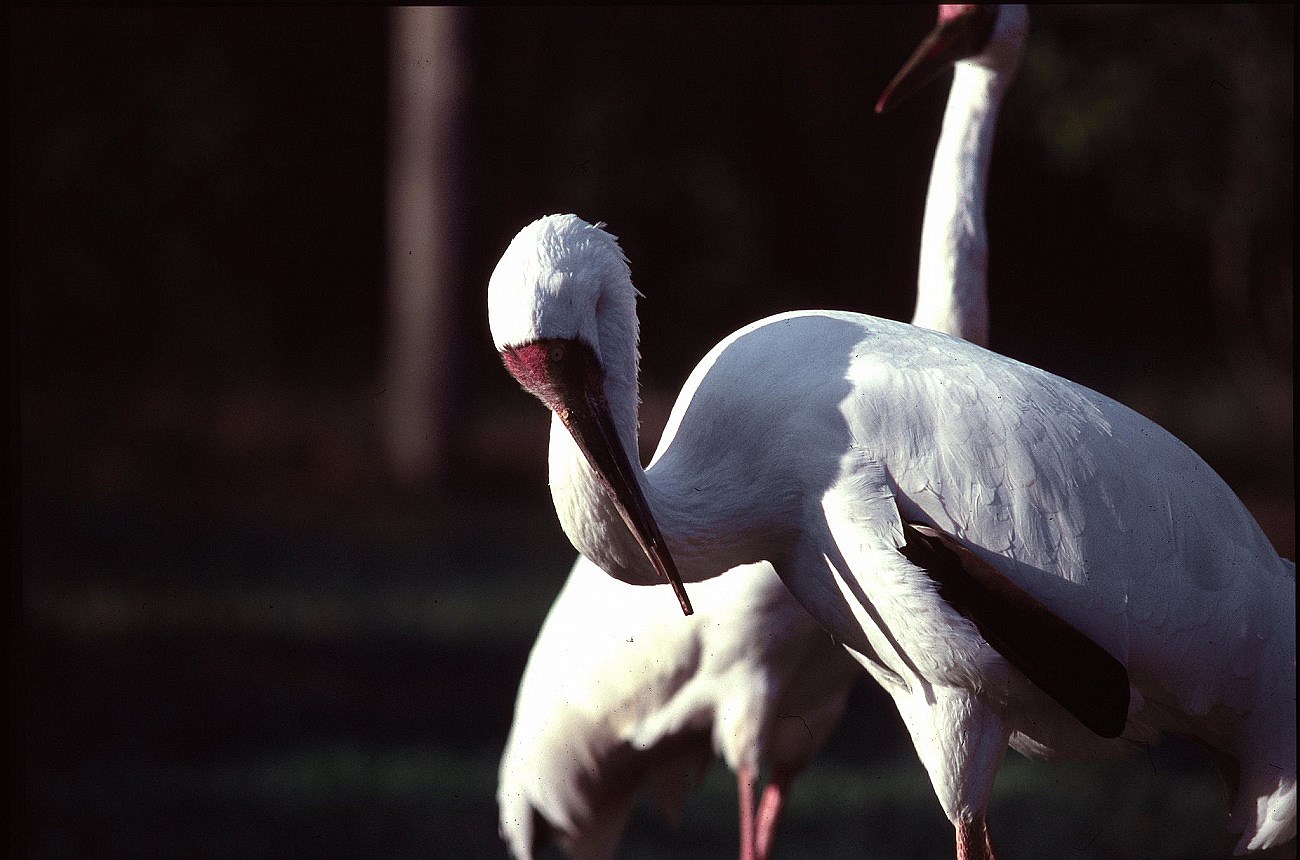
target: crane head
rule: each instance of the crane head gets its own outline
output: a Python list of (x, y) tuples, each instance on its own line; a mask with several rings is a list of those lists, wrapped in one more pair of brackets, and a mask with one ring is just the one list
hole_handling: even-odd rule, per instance
[(642, 490), (632, 463), (617, 431), (604, 393), (603, 374), (598, 358), (590, 346), (579, 339), (552, 338), (504, 348), (501, 353), (506, 367), (521, 385), (550, 408), (568, 431), (623, 520), (658, 574), (671, 585), (684, 613), (689, 616), (693, 611), (682, 581)]
[[(539, 398), (562, 422), (607, 497), (660, 578), (670, 583), (686, 615), (692, 611), (680, 577), (643, 492), (635, 442), (635, 413), (638, 327), (635, 306), (637, 292), (632, 285), (626, 259), (613, 235), (573, 215), (550, 215), (529, 224), (512, 240), (490, 278), (488, 294), (489, 325), (497, 348), (508, 370), (525, 389)], [(620, 434), (615, 414), (624, 420), (625, 434)]]
[(938, 22), (885, 89), (875, 107), (876, 113), (882, 113), (900, 103), (922, 88), (952, 64), (966, 60), (1010, 73), (1014, 71), (1019, 62), (1027, 30), (1027, 11), (1020, 5), (966, 4), (944, 4), (939, 6)]

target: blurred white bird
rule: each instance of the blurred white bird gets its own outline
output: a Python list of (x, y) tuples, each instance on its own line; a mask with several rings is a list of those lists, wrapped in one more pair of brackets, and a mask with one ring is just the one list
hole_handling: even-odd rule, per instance
[[(661, 589), (638, 588), (614, 580), (580, 556), (538, 635), (521, 683), (513, 723), (501, 763), (498, 797), (502, 835), (515, 858), (528, 858), (552, 840), (573, 858), (608, 858), (615, 854), (637, 791), (648, 785), (666, 817), (676, 821), (684, 794), (718, 753), (737, 776), (740, 794), (742, 858), (767, 857), (790, 781), (806, 766), (839, 719), (857, 667), (791, 596), (768, 564), (753, 564), (693, 588), (695, 613), (686, 619)], [(755, 815), (755, 786), (764, 766), (771, 777)]]

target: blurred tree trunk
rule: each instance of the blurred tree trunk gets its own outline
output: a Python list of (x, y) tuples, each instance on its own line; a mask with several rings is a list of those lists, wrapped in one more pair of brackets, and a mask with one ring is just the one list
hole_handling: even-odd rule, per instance
[(390, 10), (390, 83), (387, 227), (388, 313), (382, 429), (386, 457), (392, 476), (408, 484), (434, 484), (441, 476), (447, 462), (449, 371), (457, 316), (452, 312), (455, 269), (456, 151), (462, 73), (457, 23), (460, 11), (454, 8), (400, 7)]

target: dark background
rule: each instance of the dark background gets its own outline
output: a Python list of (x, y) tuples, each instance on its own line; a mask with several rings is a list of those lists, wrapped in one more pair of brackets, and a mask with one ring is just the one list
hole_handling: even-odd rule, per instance
[[(446, 203), (458, 240), (449, 377), (437, 394), (447, 425), (441, 471), (415, 483), (391, 480), (379, 443), (386, 298), (384, 221), (389, 15), (385, 9), (15, 10), (9, 11), (9, 271), (18, 466), (16, 488), (23, 776), (17, 833), (31, 856), (268, 855), (501, 856), (495, 832), (495, 769), (527, 648), (573, 557), (550, 509), (545, 477), (546, 413), (501, 370), (485, 325), (486, 277), (515, 231), (542, 213), (568, 211), (606, 223), (621, 240), (642, 293), (643, 441), (652, 449), (675, 392), (697, 358), (733, 328), (778, 310), (823, 306), (910, 317), (923, 199), (947, 86), (942, 81), (884, 118), (870, 106), (934, 19), (931, 7), (466, 9), (457, 15), (465, 73), (456, 196)], [(1285, 556), (1295, 557), (1292, 427), (1293, 6), (1035, 8), (1026, 62), (1001, 114), (989, 195), (992, 347), (1110, 394), (1164, 424), (1205, 457), (1242, 496)], [(1066, 843), (1081, 856), (1218, 856), (1227, 843), (1216, 776), (1193, 751), (1171, 743), (1145, 757), (1107, 765), (1030, 765), (1010, 757), (993, 810), (995, 833), (1012, 856), (1043, 856)], [(792, 856), (932, 856), (949, 850), (950, 832), (883, 696), (863, 687), (843, 728), (805, 779), (780, 846)], [(639, 816), (626, 856), (715, 856), (735, 850), (726, 777), (714, 773), (678, 833)]]

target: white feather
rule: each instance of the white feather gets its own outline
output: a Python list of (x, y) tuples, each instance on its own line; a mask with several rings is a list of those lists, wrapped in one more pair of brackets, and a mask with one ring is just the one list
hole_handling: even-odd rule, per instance
[[(680, 396), (643, 485), (687, 579), (710, 577), (739, 563), (768, 559), (797, 595), (894, 696), (946, 811), (955, 820), (981, 811), (1006, 744), (1032, 755), (1099, 755), (1121, 746), (1090, 734), (1000, 658), (899, 554), (898, 516), (926, 519), (962, 541), (1126, 663), (1134, 686), (1126, 740), (1154, 741), (1160, 730), (1191, 732), (1240, 762), (1243, 780), (1233, 816), (1244, 850), (1272, 846), (1294, 836), (1294, 565), (1279, 559), (1227, 487), (1185, 445), (1121, 405), (1039, 370), (935, 336), (849, 313), (807, 312), (762, 320), (725, 339), (701, 361)], [(573, 856), (609, 856), (621, 832), (631, 794), (596, 791), (611, 762), (644, 753), (636, 780), (675, 786), (712, 751), (734, 768), (761, 765), (764, 755), (805, 762), (836, 720), (847, 682), (842, 661), (827, 660), (824, 636), (777, 582), (768, 563), (745, 565), (691, 588), (698, 615), (683, 620), (663, 589), (634, 589), (615, 582), (580, 557), (537, 640), (525, 674), (501, 773), (502, 828), (516, 856), (528, 856), (534, 808), (550, 821)], [(914, 323), (984, 342), (987, 336), (985, 189), (996, 109), (1019, 60), (1026, 24), (1023, 7), (1003, 7), (987, 51), (957, 67), (928, 194)], [(498, 348), (546, 337), (577, 337), (597, 349), (627, 449), (635, 452), (636, 294), (614, 238), (572, 216), (553, 216), (521, 231), (494, 272), (488, 300)], [(552, 430), (552, 481), (558, 510), (574, 543), (613, 566), (646, 566), (561, 425)], [(772, 742), (771, 716), (794, 695), (814, 730), (809, 743)], [(652, 754), (666, 739), (693, 732), (696, 738), (680, 755), (657, 761)], [(619, 569), (621, 579), (650, 575)]]
[[(1005, 688), (1005, 666), (990, 677), (986, 660), (948, 646), (938, 631), (958, 629), (942, 611), (927, 622), (908, 612), (891, 615), (888, 601), (851, 604), (847, 615), (826, 598), (840, 591), (826, 565), (809, 565), (799, 545), (811, 539), (822, 557), (845, 556), (850, 598), (873, 593), (879, 566), (854, 567), (853, 558), (898, 548), (890, 516), (929, 521), (957, 538), (1125, 663), (1145, 706), (1131, 718), (1143, 727), (1188, 730), (1240, 761), (1245, 802), (1276, 796), (1282, 804), (1294, 789), (1294, 729), (1280, 729), (1294, 713), (1294, 568), (1279, 558), (1253, 519), (1214, 471), (1177, 439), (1135, 412), (1082, 386), (952, 337), (873, 317), (829, 310), (781, 314), (743, 328), (720, 342), (687, 380), (653, 462), (639, 478), (684, 579), (702, 581), (744, 563), (769, 560), (800, 602), (844, 643), (866, 643), (910, 691), (929, 685), (970, 690), (1013, 731), (1055, 754), (1051, 739), (1070, 734), (1050, 727), (1072, 718), (1025, 701), (1031, 720), (1016, 722), (1021, 703), (978, 697), (980, 690)], [(851, 453), (883, 473), (894, 498), (856, 493), (842, 460)], [(561, 510), (569, 535), (592, 533), (584, 519), (622, 529), (603, 508)], [(584, 494), (599, 483), (575, 448), (565, 473)], [(961, 779), (935, 786), (947, 810), (969, 807)], [(896, 663), (880, 651), (881, 636), (897, 640), (910, 660)], [(613, 416), (629, 435), (636, 425), (635, 410)], [(504, 278), (526, 302), (533, 291), (526, 281)], [(1267, 820), (1240, 821), (1249, 843)], [(832, 522), (824, 506), (843, 506), (842, 496), (854, 505)], [(940, 728), (974, 732), (987, 715), (974, 712), (970, 725)], [(1249, 684), (1238, 676), (1242, 665), (1256, 666)], [(988, 762), (972, 759), (957, 766), (988, 770)], [(600, 555), (601, 546), (579, 546), (584, 554)], [(1272, 631), (1262, 642), (1251, 630)]]

